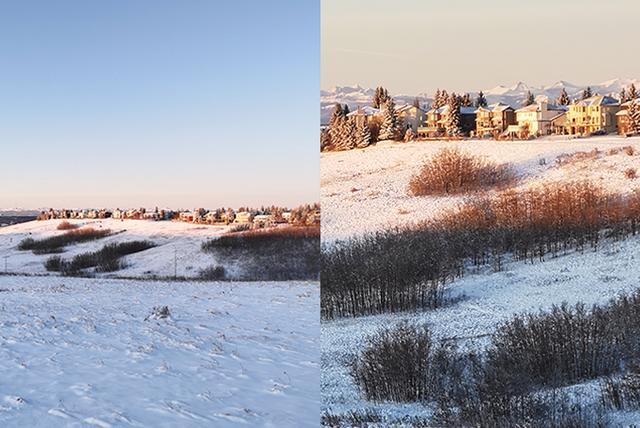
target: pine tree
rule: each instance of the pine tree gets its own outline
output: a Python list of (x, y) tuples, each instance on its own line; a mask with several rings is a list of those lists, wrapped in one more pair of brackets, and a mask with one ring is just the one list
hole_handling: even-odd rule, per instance
[(460, 124), (460, 108), (459, 99), (454, 92), (449, 98), (447, 105), (448, 107), (446, 112), (445, 123), (445, 129), (448, 136), (460, 136), (462, 132)]
[(624, 103), (624, 102), (628, 101), (626, 90), (624, 87), (623, 87), (620, 92), (619, 96), (620, 100), (620, 103)]
[(582, 98), (583, 100), (588, 98), (592, 96), (592, 91), (590, 87), (588, 87), (583, 91), (582, 96)]
[(415, 107), (420, 108), (420, 100), (416, 97), (415, 99), (414, 97), (413, 104), (411, 104)]
[(467, 107), (471, 107), (473, 106), (473, 102), (472, 101), (469, 93), (465, 93), (465, 94), (461, 99), (461, 106)]
[(629, 89), (629, 92), (628, 97), (630, 100), (634, 100), (638, 98), (638, 92), (634, 84), (632, 83)]
[(487, 105), (488, 104), (483, 92), (481, 90), (478, 94), (478, 98), (477, 96), (475, 103), (475, 107), (486, 107)]
[(321, 151), (327, 151), (331, 149), (331, 136), (329, 130), (330, 129), (325, 129), (321, 131), (320, 138), (320, 145)]
[(352, 149), (356, 147), (358, 142), (358, 130), (356, 124), (355, 118), (347, 118), (344, 128), (344, 143), (343, 145), (344, 149), (348, 150)]
[(356, 147), (360, 148), (364, 148), (370, 145), (372, 141), (370, 129), (365, 119), (362, 124), (358, 130)]
[(561, 105), (565, 106), (570, 104), (570, 100), (565, 88), (562, 88), (562, 89), (558, 97), (557, 102), (560, 106)]
[(640, 102), (634, 99), (630, 103), (628, 111), (628, 117), (629, 129), (630, 133), (635, 134), (640, 134)]
[(346, 116), (350, 113), (350, 110), (348, 104), (345, 104), (343, 108), (343, 115)]
[(532, 91), (528, 91), (527, 94), (525, 101), (523, 103), (523, 107), (525, 107), (534, 104), (535, 100), (534, 95), (530, 92)]
[(376, 88), (373, 99), (372, 106), (375, 108), (381, 108), (389, 99), (390, 98), (387, 90), (380, 86)]
[(440, 107), (437, 105), (439, 101), (441, 96), (441, 92), (439, 88), (435, 91), (434, 98), (431, 108), (436, 109)]
[(341, 137), (342, 129), (342, 121), (345, 117), (344, 111), (342, 105), (339, 103), (337, 103), (333, 111), (330, 121), (328, 130), (332, 146), (335, 148), (339, 146)]
[(398, 118), (393, 100), (388, 100), (383, 107), (383, 121), (381, 127), (379, 136), (379, 140), (393, 140), (398, 138)]

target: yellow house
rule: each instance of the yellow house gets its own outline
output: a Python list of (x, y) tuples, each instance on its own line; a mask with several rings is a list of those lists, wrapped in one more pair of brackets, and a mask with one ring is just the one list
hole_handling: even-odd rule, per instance
[(565, 127), (566, 133), (572, 135), (589, 135), (593, 133), (609, 133), (616, 132), (617, 128), (616, 113), (621, 109), (618, 100), (608, 96), (596, 95), (571, 104), (567, 112)]

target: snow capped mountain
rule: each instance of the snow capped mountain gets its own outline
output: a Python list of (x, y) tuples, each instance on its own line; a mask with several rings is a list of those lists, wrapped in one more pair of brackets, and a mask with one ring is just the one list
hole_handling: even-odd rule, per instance
[[(500, 85), (483, 91), (488, 102), (491, 103), (500, 102), (508, 104), (514, 107), (519, 107), (526, 98), (527, 92), (531, 91), (538, 101), (545, 99), (551, 102), (557, 99), (563, 88), (572, 99), (581, 96), (583, 90), (590, 86), (593, 94), (618, 96), (622, 88), (627, 88), (633, 83), (640, 91), (640, 79), (622, 78), (616, 78), (598, 84), (584, 85), (577, 85), (564, 80), (560, 80), (550, 85), (537, 87), (529, 85), (521, 81), (509, 86)], [(359, 85), (353, 86), (337, 86), (328, 90), (321, 90), (321, 123), (327, 123), (335, 103), (348, 104), (352, 110), (360, 106), (370, 104), (375, 90), (371, 88), (363, 88)], [(430, 103), (434, 98), (424, 93), (410, 95), (404, 94), (392, 95), (397, 104), (411, 103), (417, 96), (422, 103)], [(477, 96), (477, 92), (471, 90), (470, 95), (473, 97)]]

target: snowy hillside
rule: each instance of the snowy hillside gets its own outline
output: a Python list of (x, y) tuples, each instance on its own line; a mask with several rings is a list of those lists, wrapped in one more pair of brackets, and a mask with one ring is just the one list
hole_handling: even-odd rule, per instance
[[(623, 88), (628, 88), (632, 83), (640, 89), (640, 79), (618, 78), (596, 84), (578, 85), (562, 80), (549, 85), (537, 86), (530, 86), (523, 82), (518, 82), (510, 86), (504, 86), (500, 85), (492, 88), (466, 88), (464, 92), (468, 92), (475, 98), (479, 90), (483, 91), (489, 103), (502, 102), (516, 107), (521, 105), (526, 98), (528, 90), (532, 92), (538, 99), (545, 98), (552, 101), (556, 99), (564, 87), (571, 99), (580, 96), (585, 87), (590, 86), (594, 94), (609, 95), (617, 96)], [(354, 86), (341, 86), (321, 91), (321, 123), (327, 123), (333, 107), (336, 103), (348, 104), (352, 110), (361, 105), (370, 105), (375, 89), (363, 88), (358, 85)], [(391, 94), (397, 104), (410, 103), (417, 97), (424, 102), (431, 102), (433, 94), (420, 93), (411, 95), (403, 94)]]
[[(146, 277), (151, 276), (173, 276), (177, 266), (177, 276), (196, 277), (201, 269), (214, 265), (215, 261), (211, 254), (204, 253), (201, 249), (202, 243), (229, 230), (228, 226), (219, 226), (201, 225), (181, 222), (134, 220), (122, 221), (111, 219), (101, 220), (68, 220), (71, 223), (96, 229), (110, 229), (113, 235), (97, 240), (68, 246), (61, 256), (67, 258), (86, 252), (99, 250), (106, 244), (137, 240), (149, 240), (156, 244), (156, 247), (126, 257), (126, 267), (117, 272), (118, 276)], [(19, 251), (16, 246), (23, 239), (30, 237), (36, 239), (60, 234), (65, 232), (56, 229), (62, 220), (36, 221), (0, 228), (0, 258), (2, 265), (0, 270), (4, 270), (5, 258), (8, 271), (24, 273), (47, 273), (44, 263), (50, 255), (36, 255), (29, 251)]]
[[(415, 223), (432, 217), (442, 210), (453, 207), (463, 200), (465, 196), (439, 197), (413, 197), (408, 194), (407, 187), (410, 179), (431, 156), (444, 147), (457, 147), (500, 163), (508, 162), (513, 164), (521, 178), (520, 186), (534, 186), (546, 181), (591, 179), (613, 191), (623, 193), (640, 186), (640, 179), (628, 179), (623, 172), (630, 167), (640, 171), (640, 137), (624, 138), (616, 136), (605, 136), (571, 140), (564, 137), (552, 137), (526, 141), (487, 141), (469, 140), (457, 142), (426, 142), (398, 143), (384, 142), (365, 149), (321, 153), (321, 202), (323, 210), (322, 238), (325, 242), (395, 226)], [(555, 163), (559, 155), (580, 152), (588, 152), (596, 148), (602, 152), (596, 157), (560, 166)], [(622, 152), (612, 155), (607, 153), (610, 149), (633, 145), (635, 153), (632, 157)]]
[[(318, 284), (302, 282), (276, 283), (217, 283), (159, 282), (103, 279), (0, 276), (0, 384), (0, 426), (43, 427), (190, 427), (216, 426), (312, 427), (318, 425), (319, 405)], [(167, 305), (170, 314), (166, 319), (152, 309)]]

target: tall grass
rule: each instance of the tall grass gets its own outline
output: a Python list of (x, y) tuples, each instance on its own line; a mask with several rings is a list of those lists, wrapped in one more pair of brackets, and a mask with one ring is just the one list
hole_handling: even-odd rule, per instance
[(101, 229), (85, 228), (83, 229), (71, 230), (63, 234), (37, 240), (32, 238), (26, 238), (18, 244), (18, 249), (23, 251), (30, 250), (37, 254), (41, 254), (58, 253), (62, 252), (65, 246), (99, 239), (109, 236), (112, 232), (108, 229)]

